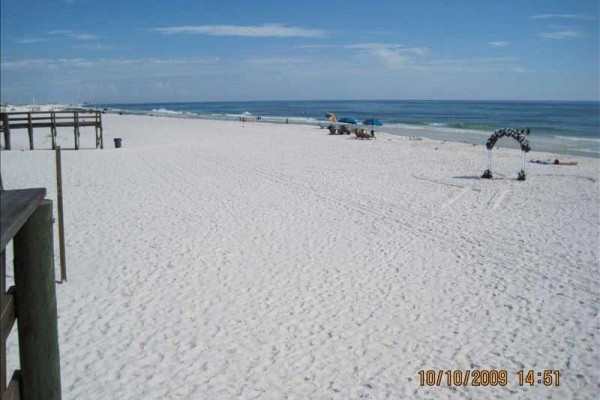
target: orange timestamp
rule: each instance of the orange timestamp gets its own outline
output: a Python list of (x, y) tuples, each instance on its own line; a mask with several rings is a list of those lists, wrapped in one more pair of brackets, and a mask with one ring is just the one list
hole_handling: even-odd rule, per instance
[[(505, 386), (509, 384), (509, 374), (507, 370), (492, 370), (420, 370), (419, 373), (420, 386), (440, 386), (444, 385), (449, 386)], [(531, 370), (520, 370), (516, 373), (519, 386), (533, 386), (537, 384), (547, 386), (559, 386), (560, 382), (560, 370), (545, 370), (541, 371)]]

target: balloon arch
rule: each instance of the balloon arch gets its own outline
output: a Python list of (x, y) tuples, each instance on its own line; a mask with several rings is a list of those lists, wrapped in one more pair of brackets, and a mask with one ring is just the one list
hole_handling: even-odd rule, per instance
[(486, 144), (487, 152), (487, 168), (481, 177), (488, 179), (492, 179), (492, 150), (498, 140), (499, 139), (506, 136), (513, 138), (519, 142), (522, 154), (522, 168), (518, 175), (517, 180), (525, 180), (526, 175), (525, 172), (525, 154), (531, 150), (528, 140), (525, 137), (531, 133), (529, 126), (528, 128), (519, 130), (510, 128), (508, 129), (501, 129), (496, 131), (491, 135)]

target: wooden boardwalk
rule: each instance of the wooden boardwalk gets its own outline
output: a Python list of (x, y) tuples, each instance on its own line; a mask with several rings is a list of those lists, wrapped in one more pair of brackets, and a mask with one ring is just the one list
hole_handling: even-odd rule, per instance
[(96, 148), (104, 149), (103, 136), (102, 120), (100, 111), (48, 111), (44, 112), (8, 112), (0, 113), (1, 123), (0, 128), (4, 136), (5, 146), (5, 150), (11, 150), (11, 131), (17, 129), (27, 129), (28, 133), (30, 150), (34, 150), (34, 129), (39, 128), (50, 128), (52, 143), (52, 149), (56, 149), (57, 128), (70, 127), (74, 128), (74, 148), (77, 150), (80, 146), (80, 128), (85, 127), (93, 127), (95, 131)]

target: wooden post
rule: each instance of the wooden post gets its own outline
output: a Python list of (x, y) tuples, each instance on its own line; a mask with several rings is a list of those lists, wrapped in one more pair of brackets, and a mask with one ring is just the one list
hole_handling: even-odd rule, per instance
[(14, 372), (10, 382), (4, 394), (7, 400), (16, 400), (21, 399), (20, 391), (21, 392), (20, 386), (22, 379), (21, 372), (18, 370), (14, 371)]
[(55, 285), (52, 216), (52, 201), (44, 199), (14, 238), (14, 276), (17, 289), (16, 296), (20, 359), (22, 375), (21, 400), (53, 400), (61, 398), (60, 368), (57, 323), (57, 307)]
[(100, 146), (99, 129), (99, 112), (95, 112), (94, 119), (95, 139), (96, 137), (95, 145), (96, 143), (96, 149)]
[(33, 150), (34, 148), (33, 137), (33, 129), (31, 117), (31, 112), (27, 113), (28, 117), (28, 134), (29, 138), (30, 150)]
[[(0, 308), (2, 317), (0, 320), (1, 331), (0, 344), (0, 394), (3, 394), (6, 389), (7, 385), (6, 356), (5, 328), (8, 332), (8, 327), (4, 326), (5, 301), (7, 303), (8, 297), (5, 297), (6, 287), (6, 275), (5, 270), (6, 266), (5, 259), (5, 249), (2, 249), (0, 256)], [(7, 308), (6, 313), (11, 312)]]
[(78, 150), (79, 148), (79, 129), (78, 112), (74, 112), (74, 134), (75, 150)]
[(11, 150), (10, 133), (9, 119), (8, 114), (3, 114), (2, 119), (2, 120), (4, 127), (4, 131), (5, 149), (7, 150)]
[(63, 203), (62, 180), (61, 146), (58, 146), (56, 150), (56, 163), (57, 195), (58, 217), (60, 261), (61, 277), (60, 283), (67, 281), (66, 260), (65, 244), (64, 223)]
[(53, 111), (51, 111), (51, 133), (52, 145), (52, 149), (55, 150), (56, 148), (56, 141), (57, 137), (56, 130), (56, 125), (55, 112)]
[(99, 115), (99, 120), (100, 138), (100, 148), (103, 149), (104, 149), (103, 138), (102, 118), (102, 117), (100, 112)]

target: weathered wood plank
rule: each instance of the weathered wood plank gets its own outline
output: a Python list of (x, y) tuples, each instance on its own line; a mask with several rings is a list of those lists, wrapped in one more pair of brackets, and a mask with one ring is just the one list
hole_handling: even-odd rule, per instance
[(59, 243), (61, 278), (61, 282), (67, 281), (66, 260), (65, 241), (64, 224), (63, 201), (62, 177), (61, 149), (59, 145), (56, 151), (56, 169), (57, 191), (58, 224), (59, 232)]
[[(10, 332), (14, 323), (14, 303), (10, 305), (12, 299), (8, 299), (5, 293), (6, 279), (6, 255), (4, 249), (0, 254), (0, 317), (0, 328), (1, 333), (0, 342), (0, 393), (4, 392), (6, 388), (7, 378), (6, 342), (6, 338)], [(10, 322), (11, 318), (10, 313), (12, 309), (12, 322)]]
[(23, 118), (17, 118), (11, 117), (9, 118), (10, 122), (21, 121), (28, 121), (30, 120), (35, 123), (35, 121), (44, 121), (50, 119), (50, 116), (46, 116), (34, 117), (32, 116), (31, 118), (27, 117)]
[(98, 127), (100, 131), (100, 148), (103, 149), (104, 149), (103, 135), (102, 120), (102, 114), (100, 113), (98, 113)]
[(46, 188), (37, 188), (33, 189), (27, 189), (4, 191), (0, 191), (0, 249), (4, 249), (11, 240), (43, 200), (46, 194)]
[(21, 398), (20, 394), (21, 376), (20, 371), (16, 370), (6, 390), (1, 397), (7, 400), (20, 400)]
[[(74, 127), (76, 124), (69, 122), (59, 122), (53, 123), (49, 122), (47, 123), (43, 123), (33, 124), (32, 127), (35, 128), (51, 128), (53, 125), (57, 127)], [(30, 124), (11, 124), (10, 127), (12, 129), (28, 129)], [(93, 127), (97, 125), (95, 122), (81, 122), (81, 120), (77, 126), (84, 127)]]
[[(6, 385), (7, 377), (7, 367), (6, 346), (6, 342), (2, 341), (0, 344), (0, 394), (4, 393), (6, 389), (7, 383)], [(4, 395), (0, 398), (4, 399)]]
[(75, 146), (75, 150), (78, 150), (79, 148), (79, 134), (80, 136), (79, 127), (79, 121), (78, 112), (74, 112), (74, 128)]
[[(5, 114), (13, 116), (25, 115), (26, 116), (30, 114), (33, 116), (36, 115), (45, 115), (49, 113), (50, 111), (7, 111), (9, 112), (4, 112), (0, 113), (1, 114)], [(76, 111), (83, 114), (89, 114), (100, 113), (100, 111), (94, 110), (71, 110), (69, 111), (51, 111), (59, 114), (71, 114), (75, 111)]]
[[(2, 117), (6, 116), (11, 126), (16, 125), (21, 125), (28, 126), (30, 120), (33, 125), (39, 124), (38, 123), (51, 120), (51, 112), (49, 112), (48, 115), (37, 117), (33, 117), (29, 118), (29, 115), (25, 117), (16, 117), (7, 113), (2, 113)], [(97, 120), (97, 114), (79, 114), (79, 120), (82, 122), (87, 122), (92, 123)], [(73, 113), (71, 113), (71, 116), (62, 115), (64, 116), (56, 115), (55, 118), (56, 120), (61, 121), (73, 121)]]
[[(95, 123), (93, 122), (82, 122), (80, 121), (77, 125), (77, 126), (81, 127), (82, 126), (95, 126)], [(73, 123), (57, 123), (57, 126), (60, 127), (72, 127), (76, 125), (74, 123)]]
[(2, 118), (3, 132), (4, 130), (5, 148), (7, 150), (11, 150), (10, 132), (10, 128), (9, 124), (8, 117), (7, 115), (3, 114), (1, 120)]
[[(0, 295), (3, 295), (6, 291), (6, 254), (5, 249), (2, 249), (0, 253)], [(2, 297), (0, 297), (1, 301)]]
[(34, 149), (33, 136), (33, 127), (31, 118), (31, 114), (28, 114), (28, 132), (29, 140), (30, 150), (33, 150)]
[[(9, 118), (9, 120), (11, 127), (17, 125), (28, 126), (29, 120), (28, 118)], [(32, 118), (32, 123), (34, 127), (41, 122), (52, 120), (50, 116), (42, 118)], [(94, 122), (94, 116), (80, 116), (80, 121), (90, 122)], [(71, 121), (74, 119), (71, 117), (58, 117), (57, 115), (56, 120), (61, 121)]]
[(51, 133), (51, 139), (52, 149), (55, 150), (56, 148), (56, 141), (57, 137), (55, 113), (51, 111), (51, 127), (50, 125)]
[(15, 284), (18, 289), (16, 294), (20, 363), (23, 380), (21, 391), (21, 400), (48, 400), (61, 398), (59, 346), (58, 348), (57, 308), (54, 261), (53, 229), (52, 225), (53, 205), (51, 200), (44, 200), (33, 213), (14, 238), (14, 270)]
[(1, 338), (2, 342), (5, 342), (13, 327), (15, 319), (15, 303), (14, 298), (15, 288), (13, 285), (6, 294), (5, 292), (2, 296), (1, 315), (0, 319), (1, 333)]

